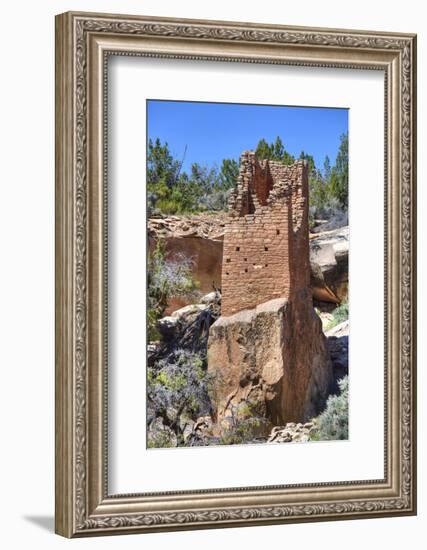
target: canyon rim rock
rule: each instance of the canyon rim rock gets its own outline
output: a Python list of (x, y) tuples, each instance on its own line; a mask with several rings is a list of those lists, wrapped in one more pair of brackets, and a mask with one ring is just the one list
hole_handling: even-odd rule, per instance
[[(163, 216), (151, 217), (148, 221), (148, 241), (150, 252), (154, 251), (157, 241), (162, 240), (165, 245), (167, 260), (176, 260), (182, 257), (187, 258), (191, 263), (193, 276), (198, 285), (198, 290), (203, 294), (211, 292), (214, 287), (220, 287), (224, 229), (228, 216), (224, 213), (219, 213), (215, 215), (204, 214), (189, 216)], [(192, 299), (185, 296), (178, 296), (171, 299), (166, 310), (167, 315), (184, 306), (192, 303)]]
[[(160, 240), (164, 242), (168, 258), (173, 260), (183, 256), (191, 261), (192, 275), (198, 283), (201, 294), (209, 293), (213, 287), (220, 288), (223, 257), (223, 240), (226, 226), (229, 221), (228, 213), (182, 216), (159, 215), (148, 219), (149, 248), (151, 252), (155, 249), (156, 243)], [(311, 279), (310, 284), (314, 299), (321, 304), (329, 303), (334, 305), (347, 299), (348, 275), (348, 226), (337, 229), (310, 235), (310, 257)], [(180, 308), (193, 302), (192, 297), (178, 296), (171, 299), (166, 311), (168, 315)]]
[(267, 431), (273, 425), (305, 421), (318, 413), (325, 402), (332, 379), (332, 370), (320, 320), (313, 308), (310, 280), (308, 225), (308, 170), (306, 161), (298, 161), (291, 165), (265, 160), (260, 162), (252, 151), (242, 153), (237, 185), (230, 199), (230, 221), (225, 228), (222, 273), (222, 293), (221, 316), (210, 328), (208, 346), (208, 369), (214, 381), (213, 398), (218, 426), (224, 425), (228, 418), (243, 411), (242, 415), (262, 417)]

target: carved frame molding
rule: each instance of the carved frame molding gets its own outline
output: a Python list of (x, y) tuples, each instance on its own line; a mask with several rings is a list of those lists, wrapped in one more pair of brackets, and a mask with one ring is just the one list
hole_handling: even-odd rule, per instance
[[(56, 17), (56, 412), (56, 532), (67, 537), (138, 532), (414, 514), (416, 509), (415, 342), (415, 267), (415, 189), (416, 39), (415, 35), (188, 20), (68, 12)], [(177, 492), (139, 495), (108, 495), (107, 482), (106, 324), (105, 249), (107, 56), (130, 55), (254, 63), (278, 63), (323, 67), (368, 68), (385, 72), (386, 272), (388, 281), (386, 294), (386, 420), (385, 479), (357, 482)]]

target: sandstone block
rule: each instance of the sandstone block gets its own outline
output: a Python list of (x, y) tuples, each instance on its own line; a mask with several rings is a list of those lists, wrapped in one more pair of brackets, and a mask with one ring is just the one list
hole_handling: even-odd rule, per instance
[(237, 410), (242, 403), (250, 404), (251, 412), (266, 418), (271, 426), (291, 422), (305, 422), (317, 414), (325, 402), (332, 379), (332, 370), (320, 321), (311, 304), (309, 289), (300, 290), (291, 300), (281, 298), (268, 301), (250, 310), (244, 310), (227, 317), (221, 317), (211, 326), (208, 344), (208, 368), (215, 381), (215, 394), (214, 399), (218, 422), (228, 415), (233, 408)]

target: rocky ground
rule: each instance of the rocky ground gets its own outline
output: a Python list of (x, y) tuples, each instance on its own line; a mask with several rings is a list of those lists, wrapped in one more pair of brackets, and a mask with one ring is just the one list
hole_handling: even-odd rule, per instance
[(313, 421), (305, 423), (288, 423), (284, 426), (277, 426), (273, 428), (267, 441), (267, 443), (277, 443), (300, 442), (308, 442), (310, 439), (310, 435), (316, 431), (316, 423)]
[[(148, 350), (149, 365), (155, 364), (158, 360), (171, 354), (178, 348), (196, 352), (206, 348), (209, 328), (220, 315), (220, 293), (212, 292), (203, 297), (198, 304), (186, 306), (159, 320), (158, 325), (162, 338), (161, 342), (151, 343)], [(304, 423), (290, 423), (280, 426), (273, 426), (268, 436), (258, 434), (248, 426), (237, 436), (230, 437), (229, 441), (221, 437), (211, 414), (192, 418), (184, 417), (181, 422), (182, 440), (179, 444), (192, 446), (231, 443), (270, 443), (305, 442), (313, 438), (317, 430), (317, 419), (313, 418)], [(327, 348), (332, 362), (333, 382), (329, 390), (330, 395), (339, 393), (338, 381), (348, 374), (348, 351), (349, 323), (347, 319), (325, 332)], [(149, 411), (149, 425), (148, 440), (154, 442), (152, 446), (178, 446), (178, 440), (176, 433), (162, 423), (161, 419), (156, 417), (154, 411)], [(320, 317), (324, 325), (333, 321), (333, 313), (321, 313)]]
[[(330, 391), (332, 395), (339, 394), (338, 381), (348, 375), (348, 349), (349, 327), (349, 321), (347, 320), (324, 332), (327, 339), (327, 345), (330, 355), (332, 363), (334, 376), (334, 383)], [(273, 428), (267, 441), (269, 443), (300, 442), (307, 442), (315, 435), (318, 430), (318, 418), (313, 418), (310, 422), (304, 423), (288, 423), (284, 426), (277, 426)], [(333, 314), (327, 314), (329, 322)]]

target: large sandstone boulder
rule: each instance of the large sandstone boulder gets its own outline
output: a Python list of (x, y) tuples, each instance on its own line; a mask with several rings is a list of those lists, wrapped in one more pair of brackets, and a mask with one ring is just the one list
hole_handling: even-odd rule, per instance
[(320, 302), (324, 302), (339, 303), (346, 299), (348, 294), (348, 267), (349, 245), (349, 227), (345, 226), (334, 230), (322, 232), (310, 238), (310, 244), (311, 284), (314, 299)]
[(253, 309), (242, 311), (227, 317), (220, 317), (210, 328), (208, 347), (208, 368), (214, 379), (214, 404), (219, 424), (243, 404), (251, 405), (249, 411), (267, 419), (266, 430), (270, 430), (271, 426), (283, 425), (289, 422), (303, 422), (316, 415), (325, 403), (332, 380), (332, 370), (320, 321), (311, 304), (310, 289), (304, 289), (290, 300), (277, 299), (266, 302)]
[(207, 345), (207, 341), (210, 327), (219, 316), (220, 312), (220, 295), (217, 291), (206, 295), (201, 298), (201, 303), (188, 305), (174, 311), (171, 315), (167, 315), (161, 318), (157, 322), (156, 327), (161, 336), (161, 340), (157, 343), (151, 342), (148, 348), (148, 360), (151, 365), (157, 360), (166, 357), (175, 350), (182, 349), (190, 350), (194, 352), (202, 351), (205, 353)]

